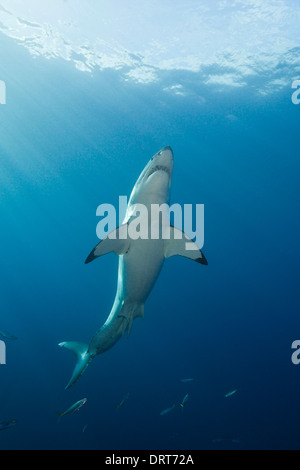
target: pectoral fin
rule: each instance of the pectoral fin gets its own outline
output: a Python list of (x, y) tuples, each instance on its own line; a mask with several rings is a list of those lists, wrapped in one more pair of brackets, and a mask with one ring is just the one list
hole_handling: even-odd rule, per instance
[(195, 261), (201, 264), (208, 265), (207, 261), (203, 253), (193, 241), (183, 232), (179, 229), (172, 226), (170, 228), (170, 239), (165, 240), (165, 257), (168, 258), (177, 255), (185, 257)]
[(85, 264), (89, 263), (98, 257), (102, 256), (111, 252), (113, 252), (119, 255), (125, 254), (129, 250), (130, 241), (127, 232), (127, 224), (124, 224), (116, 229), (112, 232), (105, 238), (95, 247), (87, 258)]

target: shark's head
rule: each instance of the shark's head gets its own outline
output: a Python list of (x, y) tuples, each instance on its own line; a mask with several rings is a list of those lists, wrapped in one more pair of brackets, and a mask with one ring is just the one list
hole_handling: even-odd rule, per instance
[(173, 168), (173, 153), (171, 147), (168, 146), (163, 148), (153, 156), (144, 169), (137, 181), (131, 195), (131, 203), (144, 203), (148, 202), (155, 203), (169, 203), (170, 197), (170, 192)]

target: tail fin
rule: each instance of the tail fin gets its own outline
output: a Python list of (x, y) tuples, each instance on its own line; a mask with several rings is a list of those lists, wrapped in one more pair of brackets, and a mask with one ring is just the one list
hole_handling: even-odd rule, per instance
[(67, 389), (71, 387), (80, 377), (86, 369), (94, 357), (94, 356), (89, 353), (87, 344), (78, 342), (63, 342), (58, 345), (67, 349), (71, 351), (75, 356), (77, 361), (71, 378), (66, 388)]

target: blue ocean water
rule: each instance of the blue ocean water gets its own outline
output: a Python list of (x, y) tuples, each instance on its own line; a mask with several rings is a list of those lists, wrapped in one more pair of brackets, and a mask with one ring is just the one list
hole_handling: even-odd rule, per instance
[[(70, 62), (33, 57), (12, 39), (1, 35), (0, 79), (7, 83), (7, 104), (0, 106), (0, 251), (0, 329), (7, 329), (19, 338), (15, 341), (6, 340), (7, 364), (0, 367), (0, 421), (17, 419), (17, 425), (0, 433), (0, 449), (298, 449), (299, 381), (300, 368), (291, 363), (291, 344), (299, 335), (299, 108), (291, 103), (291, 87), (287, 86), (270, 96), (255, 94), (255, 85), (222, 93), (197, 82), (197, 77), (190, 83), (193, 93), (184, 98), (164, 92), (161, 83), (139, 84), (122, 80), (120, 71), (106, 70), (86, 74), (76, 70)], [(203, 249), (209, 266), (202, 266), (177, 256), (168, 260), (145, 306), (145, 320), (136, 319), (129, 339), (124, 338), (109, 351), (95, 359), (77, 384), (69, 390), (64, 390), (74, 366), (74, 359), (70, 353), (57, 347), (59, 342), (69, 340), (88, 341), (109, 314), (114, 298), (117, 279), (117, 257), (110, 254), (86, 267), (84, 260), (96, 243), (96, 208), (103, 202), (117, 204), (119, 195), (128, 195), (141, 171), (151, 156), (167, 144), (175, 152), (171, 202), (205, 204), (205, 243)], [(89, 400), (80, 411), (58, 421), (56, 414), (85, 396)], [(189, 87), (190, 75), (178, 69), (176, 78)], [(183, 411), (178, 404), (188, 392), (189, 400)], [(130, 396), (122, 408), (115, 407), (128, 392)], [(176, 408), (164, 416), (159, 413), (174, 404)], [(171, 83), (167, 71), (163, 78), (166, 88)], [(233, 389), (238, 392), (228, 398), (223, 397)], [(180, 380), (191, 377), (196, 379), (185, 384)], [(205, 99), (195, 100), (195, 94)]]

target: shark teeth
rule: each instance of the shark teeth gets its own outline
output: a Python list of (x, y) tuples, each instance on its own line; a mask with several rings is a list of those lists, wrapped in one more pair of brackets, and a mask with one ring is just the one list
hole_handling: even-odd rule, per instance
[(148, 175), (148, 178), (153, 174), (158, 171), (162, 171), (166, 172), (170, 177), (170, 173), (169, 168), (166, 167), (162, 165), (157, 165), (151, 169)]

